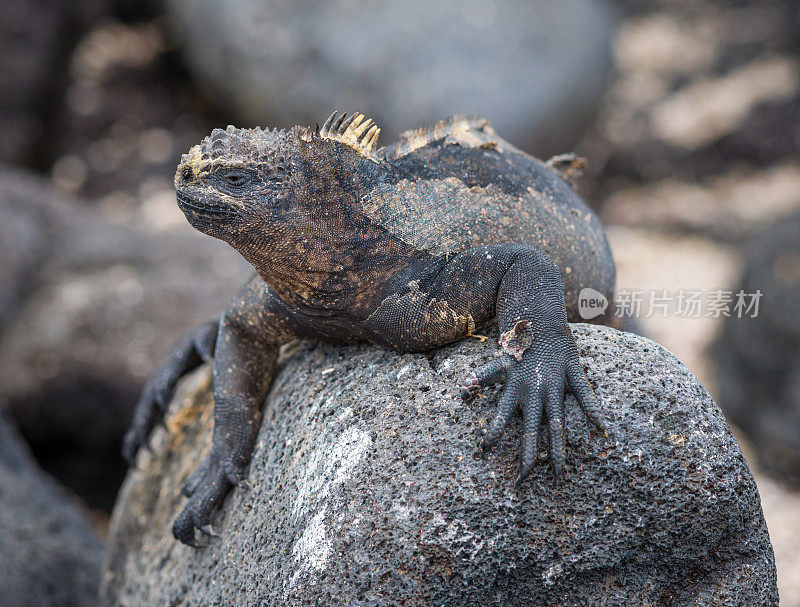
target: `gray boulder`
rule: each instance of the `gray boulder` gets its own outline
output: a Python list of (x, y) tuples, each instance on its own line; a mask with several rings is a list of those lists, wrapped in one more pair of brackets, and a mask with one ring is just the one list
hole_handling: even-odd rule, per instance
[(572, 147), (592, 117), (611, 65), (610, 42), (614, 30), (612, 10), (605, 3), (592, 0), (502, 0), (495, 2), (472, 0), (370, 2), (366, 0), (324, 2), (284, 0), (240, 0), (222, 3), (211, 0), (170, 0), (167, 4), (185, 43), (185, 58), (196, 76), (226, 108), (232, 109), (244, 123), (267, 126), (321, 123), (333, 109), (364, 112), (383, 128), (382, 142), (391, 141), (399, 131), (432, 123), (454, 113), (478, 113), (491, 120), (501, 136), (543, 155)]
[(138, 392), (154, 366), (182, 332), (218, 313), (253, 270), (230, 247), (188, 229), (186, 234), (155, 233), (102, 220), (28, 171), (0, 167), (0, 388), (41, 465), (96, 506), (110, 509), (125, 468), (119, 452), (120, 440), (130, 420)]
[(28, 449), (0, 408), (0, 565), (0, 603), (6, 607), (80, 607), (96, 605), (101, 563), (101, 544), (87, 522), (86, 512), (75, 499), (36, 466)]
[(555, 481), (546, 465), (538, 466), (520, 489), (513, 486), (520, 427), (514, 422), (499, 446), (483, 457), (477, 443), (491, 413), (494, 395), (469, 407), (458, 398), (458, 385), (471, 369), (493, 357), (494, 344), (470, 340), (427, 354), (398, 354), (366, 346), (340, 348), (306, 343), (284, 356), (264, 409), (265, 418), (249, 474), (250, 489), (234, 489), (213, 524), (221, 534), (199, 550), (183, 546), (170, 537), (171, 522), (182, 504), (179, 487), (209, 447), (211, 418), (208, 369), (197, 372), (172, 402), (166, 428), (155, 431), (152, 454), (143, 453), (123, 486), (112, 518), (101, 598), (109, 605), (167, 604), (308, 605), (644, 605), (778, 605), (775, 564), (755, 482), (720, 410), (690, 372), (671, 354), (647, 339), (604, 327), (574, 325), (585, 369), (603, 397), (606, 414), (616, 430), (616, 443), (609, 443), (592, 431), (571, 396), (568, 405), (569, 456), (564, 477)]
[(717, 368), (716, 383), (720, 404), (732, 421), (744, 431), (752, 442), (760, 464), (784, 479), (800, 487), (800, 316), (797, 311), (800, 300), (800, 213), (784, 218), (752, 240), (746, 255), (746, 266), (738, 288), (746, 293), (762, 292), (757, 316), (732, 314), (726, 321), (715, 349)]

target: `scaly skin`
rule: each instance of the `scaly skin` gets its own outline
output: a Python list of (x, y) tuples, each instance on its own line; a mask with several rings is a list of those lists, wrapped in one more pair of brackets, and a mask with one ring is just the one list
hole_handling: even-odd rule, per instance
[(603, 230), (594, 214), (552, 167), (574, 163), (564, 156), (547, 166), (498, 137), (483, 119), (456, 117), (430, 128), (404, 133), (396, 144), (376, 150), (377, 130), (359, 115), (349, 119), (333, 114), (322, 129), (298, 127), (285, 131), (218, 129), (182, 158), (174, 179), (179, 205), (194, 228), (232, 244), (258, 272), (220, 316), (181, 340), (144, 390), (123, 448), (130, 462), (162, 415), (179, 377), (208, 359), (213, 346), (214, 433), (211, 452), (183, 488), (188, 501), (172, 532), (182, 542), (197, 546), (196, 530), (211, 535), (210, 516), (234, 485), (244, 481), (261, 420), (260, 407), (270, 386), (279, 345), (298, 338), (337, 343), (367, 342), (398, 351), (424, 351), (462, 339), (496, 318), (502, 332), (500, 355), (467, 378), (461, 396), (472, 400), (482, 388), (504, 379), (505, 385), (483, 444), (485, 449), (495, 444), (514, 411), (521, 406), (524, 428), (518, 481), (525, 479), (535, 462), (541, 426), (549, 432), (550, 460), (557, 475), (565, 461), (564, 393), (573, 392), (592, 423), (605, 433), (597, 399), (582, 370), (568, 320), (578, 320), (578, 293), (589, 286), (612, 300), (615, 269)]

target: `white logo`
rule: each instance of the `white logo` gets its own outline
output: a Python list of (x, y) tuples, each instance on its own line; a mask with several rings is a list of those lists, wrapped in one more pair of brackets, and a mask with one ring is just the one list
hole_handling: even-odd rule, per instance
[(586, 320), (592, 319), (604, 313), (608, 306), (608, 299), (601, 293), (589, 287), (581, 289), (579, 296), (579, 313), (582, 318)]

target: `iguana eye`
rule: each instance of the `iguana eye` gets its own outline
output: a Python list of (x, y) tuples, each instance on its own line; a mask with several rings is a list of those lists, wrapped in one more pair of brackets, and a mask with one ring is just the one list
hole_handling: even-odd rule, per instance
[(242, 193), (248, 185), (252, 183), (255, 178), (253, 171), (245, 169), (222, 169), (211, 174), (209, 178), (214, 184), (219, 189), (226, 193), (234, 195)]

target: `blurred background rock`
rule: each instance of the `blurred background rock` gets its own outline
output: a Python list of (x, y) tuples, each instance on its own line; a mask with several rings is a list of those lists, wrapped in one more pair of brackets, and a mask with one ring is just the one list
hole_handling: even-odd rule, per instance
[(383, 127), (382, 142), (390, 142), (397, 132), (459, 112), (483, 113), (508, 138), (539, 156), (574, 149), (590, 161), (579, 189), (605, 221), (617, 260), (620, 289), (774, 289), (778, 300), (765, 296), (757, 322), (656, 315), (639, 320), (644, 332), (677, 354), (711, 391), (739, 427), (741, 441), (755, 471), (775, 551), (783, 605), (800, 605), (800, 501), (796, 447), (800, 433), (800, 392), (797, 321), (797, 220), (786, 220), (800, 211), (800, 11), (792, 1), (634, 0), (545, 2), (474, 0), (378, 4), (355, 0), (320, 3), (279, 1), (85, 0), (69, 3), (38, 0), (4, 0), (0, 10), (0, 202), (0, 390), (39, 463), (93, 507), (100, 530), (125, 471), (117, 447), (140, 386), (174, 337), (220, 308), (248, 273), (235, 252), (189, 228), (175, 204), (171, 181), (178, 156), (216, 126), (287, 126), (322, 121), (332, 109), (364, 111)]
[(492, 117), (493, 125), (511, 141), (546, 154), (573, 145), (593, 115), (611, 63), (610, 48), (614, 17), (611, 6), (592, 0), (509, 0), (501, 2), (481, 0), (400, 0), (381, 4), (364, 0), (338, 0), (322, 3), (305, 0), (237, 0), (222, 7), (214, 0), (169, 0), (167, 4), (184, 39), (187, 64), (203, 85), (247, 123), (260, 124), (266, 117), (278, 124), (311, 124), (330, 113), (330, 108), (355, 108), (376, 120), (385, 141), (392, 141), (401, 131), (456, 112), (469, 112)]
[(65, 489), (38, 468), (27, 446), (10, 420), (0, 409), (0, 538), (0, 561), (4, 565), (0, 574), (0, 594), (4, 605), (15, 606), (87, 607), (95, 604), (99, 585), (102, 544), (88, 522), (84, 507)]

